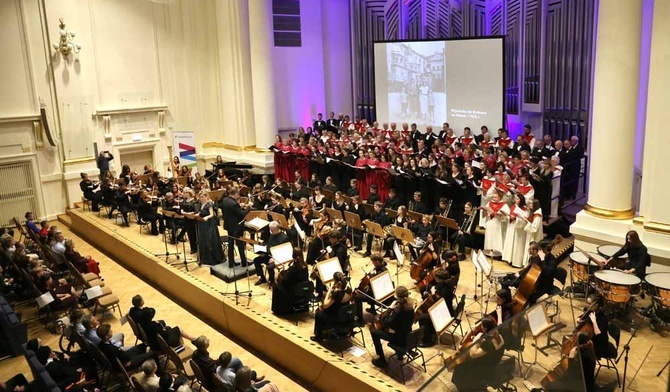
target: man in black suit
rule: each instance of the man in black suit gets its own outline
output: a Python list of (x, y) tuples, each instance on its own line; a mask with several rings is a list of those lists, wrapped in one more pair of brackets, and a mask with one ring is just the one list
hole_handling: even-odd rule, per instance
[(423, 135), (418, 129), (416, 123), (413, 123), (409, 126), (411, 127), (410, 132), (410, 136), (412, 144), (412, 146), (415, 151), (418, 150), (418, 141), (424, 139)]
[(326, 122), (328, 129), (333, 128), (336, 130), (341, 124), (341, 120), (336, 119), (335, 116), (334, 112), (331, 111), (329, 114), (329, 117)]
[[(382, 228), (388, 225), (389, 221), (388, 217), (383, 209), (383, 205), (381, 201), (376, 201), (374, 204), (374, 210), (370, 217), (370, 220), (375, 223), (379, 224)], [(366, 251), (363, 255), (363, 257), (369, 257), (371, 254), (372, 245), (373, 241), (373, 236), (370, 234), (368, 234), (368, 239), (366, 247)]]
[(432, 148), (433, 143), (438, 139), (438, 137), (433, 131), (433, 130), (432, 126), (427, 126), (426, 128), (426, 132), (424, 136), (425, 144), (428, 150), (431, 150)]
[(275, 284), (275, 261), (270, 254), (270, 251), (272, 247), (286, 243), (290, 241), (287, 235), (279, 229), (279, 224), (275, 221), (269, 222), (269, 237), (266, 244), (267, 252), (255, 258), (253, 262), (256, 270), (256, 274), (261, 278), (256, 283), (257, 286), (268, 282), (263, 273), (262, 264), (266, 264), (267, 266), (270, 287)]
[(145, 342), (151, 349), (158, 350), (160, 349), (156, 335), (160, 335), (170, 347), (176, 347), (180, 345), (182, 336), (190, 341), (192, 338), (181, 331), (179, 327), (172, 327), (166, 326), (164, 320), (154, 321), (156, 311), (154, 308), (144, 307), (145, 304), (141, 295), (135, 295), (132, 299), (132, 303), (133, 307), (128, 312), (129, 317), (139, 326), (140, 326), (147, 336), (148, 342)]
[(229, 267), (233, 269), (236, 264), (234, 260), (234, 247), (236, 242), (241, 261), (243, 267), (247, 267), (247, 261), (245, 253), (245, 242), (231, 238), (243, 236), (244, 227), (243, 222), (248, 210), (241, 207), (238, 201), (240, 197), (238, 187), (232, 187), (229, 191), (229, 195), (222, 200), (223, 225), (228, 234), (228, 259)]
[(145, 360), (152, 359), (154, 355), (151, 351), (147, 352), (145, 345), (138, 345), (126, 350), (121, 349), (112, 343), (111, 340), (113, 333), (110, 324), (103, 324), (97, 329), (97, 333), (101, 340), (99, 347), (100, 351), (105, 355), (115, 369), (118, 365), (116, 359), (118, 358), (122, 365), (127, 369), (138, 369)]
[(326, 123), (322, 118), (322, 113), (318, 113), (318, 118), (315, 122), (314, 120), (313, 127), (314, 131), (321, 130), (325, 129), (327, 124)]

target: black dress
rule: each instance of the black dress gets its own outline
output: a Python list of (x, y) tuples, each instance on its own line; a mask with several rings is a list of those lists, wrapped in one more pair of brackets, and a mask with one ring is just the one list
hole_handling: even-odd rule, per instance
[(295, 288), (297, 284), (305, 282), (309, 280), (308, 275), (308, 268), (304, 268), (298, 263), (293, 263), (286, 272), (286, 276), (274, 287), (272, 299), (272, 312), (278, 315), (286, 314), (291, 312), (291, 308), (293, 301)]
[[(223, 262), (223, 254), (220, 236), (218, 230), (218, 218), (216, 216), (204, 222), (198, 222), (199, 238), (198, 244), (200, 253), (199, 258), (200, 264), (211, 265), (216, 265)], [(210, 207), (217, 211), (214, 202), (209, 201), (202, 205), (199, 214), (202, 218), (208, 216)]]

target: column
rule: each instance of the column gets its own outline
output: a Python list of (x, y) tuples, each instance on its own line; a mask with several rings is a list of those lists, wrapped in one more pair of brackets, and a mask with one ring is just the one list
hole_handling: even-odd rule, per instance
[(639, 82), (642, 21), (642, 0), (600, 0), (598, 8), (598, 15), (595, 50), (595, 60), (590, 149), (589, 154), (590, 167), (588, 197), (588, 202), (584, 209), (589, 214), (596, 217), (608, 219), (631, 219), (634, 215), (631, 205), (634, 159), (635, 136)]
[[(670, 2), (654, 1), (651, 45), (645, 138), (643, 161), (642, 197), (644, 212), (644, 226), (645, 230), (661, 233), (670, 234), (670, 209), (668, 205), (670, 186), (667, 167), (668, 155), (668, 147), (670, 143), (670, 134), (667, 130), (667, 125), (670, 121), (670, 113), (663, 101), (667, 101), (667, 92), (670, 87), (670, 24), (666, 23), (670, 15)], [(667, 238), (664, 245), (667, 249)]]
[(226, 149), (255, 146), (254, 124), (254, 109), (251, 73), (251, 62), (249, 50), (248, 0), (227, 0), (225, 1), (216, 1), (216, 7), (219, 65), (219, 81), (222, 98), (222, 122), (224, 126), (222, 142)]
[(272, 50), (274, 46), (272, 23), (272, 7), (271, 0), (254, 0), (249, 2), (249, 25), (251, 68), (251, 76), (253, 91), (253, 98), (255, 129), (255, 139), (257, 148), (264, 148), (273, 144), (277, 130), (274, 81), (272, 63)]

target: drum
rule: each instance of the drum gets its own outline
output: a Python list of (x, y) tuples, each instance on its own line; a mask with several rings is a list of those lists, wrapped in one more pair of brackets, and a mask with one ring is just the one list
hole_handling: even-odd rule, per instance
[(670, 309), (670, 272), (659, 272), (646, 275), (645, 279), (646, 283), (646, 290), (654, 303), (661, 307)]
[[(571, 270), (574, 278), (579, 281), (586, 282), (588, 281), (590, 276), (592, 273), (600, 267), (593, 262), (594, 261), (590, 261), (584, 253), (580, 252), (574, 252), (570, 254), (571, 266)], [(598, 254), (591, 252), (587, 252), (588, 255), (599, 261), (604, 262), (606, 259), (602, 256)]]
[[(622, 248), (617, 245), (602, 245), (597, 248), (598, 253), (606, 259), (609, 258)], [(608, 265), (609, 267), (621, 269), (626, 262), (625, 258), (620, 257), (612, 260)]]
[(595, 288), (608, 302), (618, 304), (625, 304), (633, 297), (639, 295), (640, 291), (641, 280), (637, 276), (624, 273), (620, 271), (612, 270), (603, 270), (594, 272), (595, 280)]
[(491, 249), (485, 249), (483, 252), (485, 256), (496, 260), (502, 260), (502, 253), (498, 251)]

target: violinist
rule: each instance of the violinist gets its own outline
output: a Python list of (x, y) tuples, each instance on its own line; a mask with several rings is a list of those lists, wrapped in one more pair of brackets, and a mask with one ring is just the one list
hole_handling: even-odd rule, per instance
[(280, 273), (277, 283), (273, 289), (272, 300), (272, 312), (278, 315), (286, 314), (292, 312), (293, 299), (296, 285), (305, 282), (309, 280), (308, 273), (308, 267), (304, 260), (302, 252), (299, 248), (293, 248), (293, 260), (287, 270)]
[(263, 208), (265, 211), (277, 213), (284, 215), (285, 215), (286, 212), (283, 206), (280, 202), (280, 197), (278, 194), (272, 193), (270, 195), (270, 201)]
[(80, 176), (82, 180), (80, 183), (80, 188), (83, 193), (84, 198), (90, 201), (92, 205), (90, 209), (94, 212), (100, 211), (98, 206), (102, 199), (102, 192), (96, 192), (96, 189), (99, 187), (100, 183), (96, 181), (95, 182), (90, 179), (87, 173), (81, 173)]
[[(333, 230), (328, 235), (328, 241), (330, 245), (321, 251), (322, 255), (321, 258), (331, 258), (336, 257), (340, 264), (342, 270), (347, 276), (349, 272), (349, 258), (347, 253), (346, 236), (339, 230)], [(321, 280), (317, 276), (316, 283), (316, 293), (322, 294), (325, 288)]]
[(309, 226), (313, 227), (314, 238), (309, 244), (307, 252), (307, 263), (310, 265), (316, 264), (316, 259), (322, 254), (320, 252), (326, 248), (326, 240), (325, 235), (332, 231), (332, 223), (328, 212), (325, 208), (318, 212), (319, 214), (318, 218), (314, 219), (309, 222)]
[(472, 203), (466, 202), (464, 206), (464, 213), (461, 220), (458, 231), (451, 234), (450, 241), (452, 250), (456, 248), (458, 253), (459, 260), (465, 260), (465, 247), (472, 247), (474, 241), (473, 230), (477, 225), (479, 215), (474, 211)]
[[(195, 190), (186, 187), (183, 192), (183, 200), (181, 204), (181, 211), (188, 213), (199, 213), (201, 209), (201, 202), (195, 197), (196, 193)], [(190, 253), (193, 254), (197, 253), (197, 221), (190, 219), (186, 219), (183, 221), (184, 229), (189, 239)]]
[(300, 228), (305, 234), (307, 236), (311, 236), (312, 232), (312, 227), (310, 223), (313, 219), (313, 210), (310, 208), (308, 199), (303, 197), (300, 201), (300, 207), (294, 209), (293, 214), (295, 220)]
[[(455, 317), (454, 298), (455, 287), (449, 273), (446, 269), (439, 269), (435, 275), (435, 279), (427, 288), (423, 295), (424, 299), (430, 296), (436, 301), (443, 297), (451, 315)], [(419, 325), (424, 328), (423, 340), (420, 346), (423, 347), (431, 347), (435, 344), (436, 334), (433, 324), (428, 313), (424, 312), (418, 319)]]
[[(157, 207), (151, 196), (147, 190), (142, 190), (140, 193), (139, 205), (137, 210), (139, 223), (150, 223), (151, 227), (151, 235), (159, 235), (158, 223), (160, 219), (157, 213)], [(161, 225), (162, 227), (162, 220)]]
[(130, 196), (130, 192), (128, 189), (126, 184), (121, 184), (115, 195), (116, 206), (120, 211), (122, 215), (125, 226), (127, 227), (131, 226), (129, 225), (128, 212), (132, 211), (137, 210), (137, 205), (132, 202)]
[(588, 319), (591, 323), (594, 330), (594, 334), (592, 339), (595, 356), (599, 359), (605, 357), (616, 357), (617, 353), (617, 349), (609, 340), (608, 327), (609, 329), (609, 319), (602, 309), (602, 297), (596, 294), (592, 294), (586, 299), (584, 307), (584, 314), (579, 317), (578, 322), (584, 321)]
[(309, 338), (313, 341), (319, 341), (323, 340), (323, 332), (328, 329), (333, 327), (337, 321), (339, 309), (346, 305), (351, 301), (352, 295), (352, 290), (347, 285), (348, 280), (343, 273), (338, 271), (334, 273), (332, 282), (325, 296), (322, 304), (315, 314), (314, 335)]
[(131, 184), (132, 180), (132, 174), (133, 174), (129, 165), (125, 164), (122, 166), (122, 170), (119, 176), (119, 179), (121, 179), (125, 180), (125, 184), (127, 185)]
[[(275, 261), (269, 253), (265, 253), (264, 254), (257, 256), (253, 261), (256, 273), (260, 279), (254, 284), (257, 286), (266, 283), (268, 283), (263, 272), (262, 265), (266, 263), (270, 288), (275, 285)], [(267, 250), (269, 252), (272, 247), (280, 245), (289, 242), (288, 236), (279, 228), (279, 224), (275, 221), (273, 221), (268, 224), (269, 230), (269, 236), (266, 244)]]
[[(368, 303), (371, 307), (365, 310), (372, 315), (377, 314), (375, 306), (378, 302), (374, 300), (374, 296), (370, 284), (370, 279), (388, 270), (386, 263), (378, 253), (371, 256), (371, 260), (373, 265), (373, 269), (365, 275), (354, 296), (354, 300), (356, 305), (356, 314), (360, 326), (363, 322), (363, 303)], [(392, 300), (393, 296), (389, 299)]]
[[(385, 211), (383, 209), (383, 205), (381, 201), (376, 201), (373, 206), (374, 210), (370, 218), (371, 221), (376, 223), (383, 227), (389, 224), (388, 219)], [(371, 254), (373, 240), (372, 236), (368, 233), (368, 238), (366, 246), (366, 251), (363, 255), (363, 257), (369, 257)]]
[(264, 175), (261, 177), (262, 185), (261, 183), (263, 190), (268, 191), (269, 191), (273, 188), (273, 184), (270, 180), (270, 178), (268, 175)]
[(496, 367), (499, 363), (504, 352), (504, 346), (505, 342), (503, 337), (499, 332), (495, 330), (496, 324), (490, 318), (486, 318), (481, 322), (482, 333), (475, 338), (475, 344), (465, 353), (460, 354), (468, 357), (466, 360), (456, 366), (453, 372), (451, 381), (455, 384), (459, 391), (475, 391), (486, 390), (486, 388), (496, 377)]
[(262, 187), (260, 183), (254, 185), (252, 192), (253, 192), (252, 203), (252, 209), (259, 211), (263, 210), (266, 204), (265, 194), (266, 194)]
[(634, 229), (626, 233), (626, 241), (622, 248), (600, 265), (602, 267), (608, 264), (613, 260), (625, 254), (628, 254), (628, 260), (621, 269), (626, 273), (635, 275), (643, 281), (645, 280), (646, 274), (646, 269), (650, 264), (650, 258), (646, 246), (641, 241), (638, 234)]
[(377, 367), (384, 368), (388, 365), (384, 353), (381, 341), (385, 340), (391, 343), (399, 345), (404, 345), (409, 334), (412, 328), (414, 313), (414, 309), (409, 297), (409, 292), (407, 288), (403, 286), (398, 286), (395, 290), (395, 296), (397, 299), (397, 306), (388, 310), (388, 314), (383, 319), (382, 324), (382, 328), (373, 330), (371, 334), (375, 349), (378, 358), (372, 360), (372, 364)]

